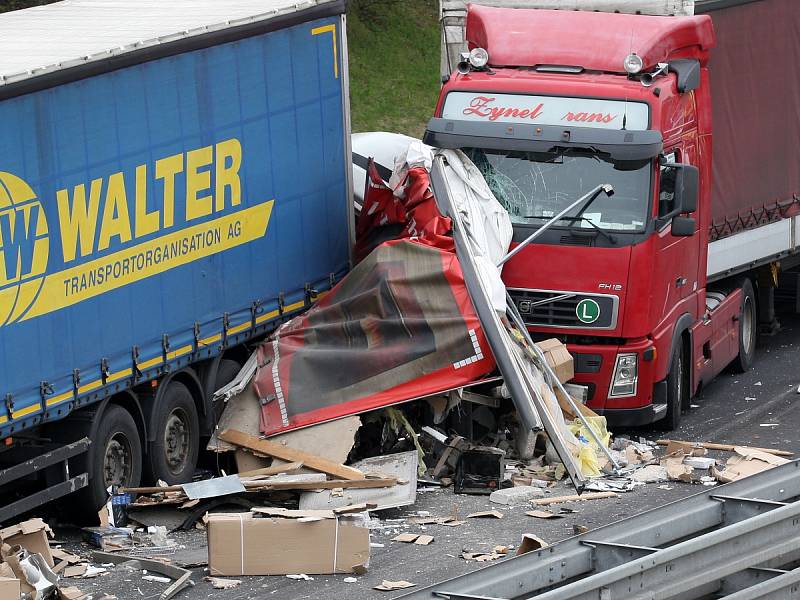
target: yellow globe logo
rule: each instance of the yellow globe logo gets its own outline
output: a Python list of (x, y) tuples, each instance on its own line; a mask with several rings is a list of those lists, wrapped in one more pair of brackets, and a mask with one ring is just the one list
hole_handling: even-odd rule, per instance
[(7, 325), (20, 319), (35, 302), (42, 287), (47, 266), (49, 253), (49, 242), (47, 221), (43, 208), (32, 189), (26, 182), (12, 174), (0, 171), (0, 325)]

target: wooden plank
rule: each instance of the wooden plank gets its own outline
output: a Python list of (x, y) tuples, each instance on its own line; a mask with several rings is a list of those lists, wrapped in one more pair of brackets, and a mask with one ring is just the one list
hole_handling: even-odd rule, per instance
[(542, 498), (530, 500), (531, 504), (539, 506), (568, 502), (583, 501), (598, 499), (618, 497), (618, 494), (614, 492), (594, 492), (578, 495), (572, 495), (560, 496), (549, 498)]
[(295, 462), (283, 463), (279, 465), (267, 467), (239, 473), (240, 478), (245, 478), (261, 476), (269, 476), (283, 473), (287, 473), (301, 469), (304, 466), (302, 461), (297, 461)]
[(392, 487), (398, 483), (397, 478), (368, 478), (370, 479), (352, 480), (346, 480), (342, 479), (336, 480), (319, 481), (257, 482), (249, 482), (245, 484), (248, 492), (257, 491), (284, 490), (301, 490), (334, 489), (338, 488), (349, 489), (381, 488)]
[(228, 429), (219, 434), (218, 438), (226, 442), (283, 460), (294, 462), (302, 462), (304, 467), (328, 474), (341, 479), (350, 480), (360, 480), (365, 478), (364, 474), (358, 470), (329, 460), (322, 457), (299, 450), (265, 439), (261, 439), (239, 431)]
[(735, 444), (703, 443), (675, 440), (662, 439), (657, 441), (658, 445), (666, 446), (672, 441), (682, 444), (686, 444), (697, 447), (701, 447), (710, 450), (714, 450), (734, 452), (736, 447), (750, 450), (754, 450), (777, 456), (791, 457), (795, 453), (783, 450), (748, 446)]
[[(577, 415), (563, 394), (559, 389), (555, 389), (555, 394), (562, 412), (570, 418), (575, 419)], [(573, 400), (583, 416), (590, 417), (597, 417), (597, 414), (578, 400), (573, 398)]]

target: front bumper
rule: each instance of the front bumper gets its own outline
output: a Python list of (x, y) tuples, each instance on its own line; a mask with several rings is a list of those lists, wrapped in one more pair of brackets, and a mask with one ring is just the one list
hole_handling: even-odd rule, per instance
[[(636, 408), (612, 408), (592, 409), (598, 414), (606, 417), (609, 426), (624, 427), (632, 427), (648, 425), (658, 421), (665, 417), (667, 408), (666, 403), (647, 404), (647, 406)], [(663, 395), (666, 396), (666, 382), (658, 382), (654, 388), (654, 398), (659, 399), (663, 387)]]

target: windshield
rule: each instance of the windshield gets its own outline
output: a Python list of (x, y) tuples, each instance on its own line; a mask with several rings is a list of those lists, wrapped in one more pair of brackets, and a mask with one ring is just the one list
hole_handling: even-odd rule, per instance
[(587, 150), (557, 149), (551, 152), (535, 152), (492, 150), (472, 148), (464, 150), (481, 172), (498, 201), (506, 208), (514, 224), (540, 225), (600, 184), (610, 183), (616, 191), (612, 197), (601, 194), (582, 215), (589, 221), (559, 222), (559, 225), (592, 228), (591, 223), (606, 230), (631, 232), (642, 231), (647, 221), (649, 206), (651, 161), (621, 165), (613, 162), (608, 156)]

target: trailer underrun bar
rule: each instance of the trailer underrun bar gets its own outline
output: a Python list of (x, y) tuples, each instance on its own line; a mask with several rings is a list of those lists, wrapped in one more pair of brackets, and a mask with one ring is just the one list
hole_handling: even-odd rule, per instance
[(720, 486), (558, 543), (547, 548), (510, 559), (414, 592), (402, 597), (407, 599), (502, 600), (533, 598), (540, 600), (632, 600), (725, 598), (731, 600), (800, 598), (800, 569), (796, 563), (800, 558), (800, 461), (794, 461), (739, 481)]

